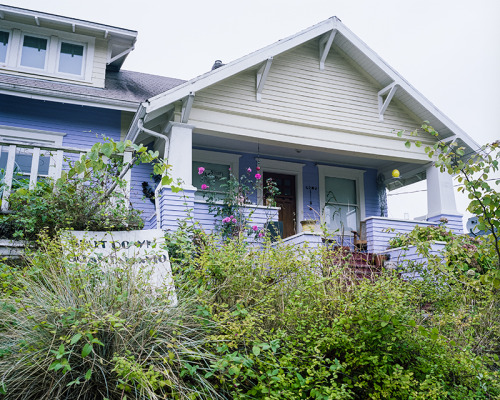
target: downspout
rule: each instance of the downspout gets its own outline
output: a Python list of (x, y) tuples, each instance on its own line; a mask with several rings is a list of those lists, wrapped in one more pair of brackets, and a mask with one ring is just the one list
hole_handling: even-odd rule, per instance
[[(151, 130), (144, 127), (144, 123), (143, 118), (139, 118), (137, 124), (137, 126), (140, 134), (141, 130), (142, 131), (154, 137), (165, 140), (165, 156), (168, 161), (169, 149), (169, 140), (167, 136), (159, 134), (159, 133)], [(155, 205), (156, 219), (157, 229), (161, 229), (161, 214), (160, 209), (159, 194), (162, 187), (161, 181), (155, 189)]]

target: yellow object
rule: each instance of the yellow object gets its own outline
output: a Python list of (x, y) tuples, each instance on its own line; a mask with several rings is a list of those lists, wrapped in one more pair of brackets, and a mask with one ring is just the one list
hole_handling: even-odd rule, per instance
[(399, 170), (395, 169), (392, 172), (392, 177), (395, 178), (399, 178), (400, 174)]

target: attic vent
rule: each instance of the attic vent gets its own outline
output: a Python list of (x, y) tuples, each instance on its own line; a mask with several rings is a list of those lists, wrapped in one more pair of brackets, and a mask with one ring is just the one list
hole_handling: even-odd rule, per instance
[(221, 60), (216, 60), (213, 65), (211, 69), (212, 70), (214, 70), (221, 67), (225, 65), (226, 64), (223, 64)]

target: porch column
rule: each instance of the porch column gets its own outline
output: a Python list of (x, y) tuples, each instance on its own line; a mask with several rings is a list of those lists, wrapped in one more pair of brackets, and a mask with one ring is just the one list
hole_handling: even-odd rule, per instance
[(188, 218), (194, 209), (194, 194), (196, 189), (192, 184), (192, 133), (194, 126), (181, 123), (173, 122), (168, 125), (166, 131), (169, 141), (168, 148), (165, 155), (167, 162), (172, 166), (169, 172), (174, 180), (174, 186), (181, 186), (182, 190), (177, 193), (172, 192), (170, 186), (163, 187), (160, 194), (159, 205), (159, 221), (157, 221), (159, 228), (169, 231), (175, 231), (178, 226), (178, 221)]
[(457, 233), (463, 233), (462, 215), (457, 210), (455, 198), (455, 190), (453, 186), (453, 177), (446, 172), (442, 173), (434, 166), (432, 165), (426, 169), (427, 187), (427, 206), (428, 204), (427, 220), (433, 222), (439, 223), (443, 217), (448, 221), (446, 224), (447, 228)]

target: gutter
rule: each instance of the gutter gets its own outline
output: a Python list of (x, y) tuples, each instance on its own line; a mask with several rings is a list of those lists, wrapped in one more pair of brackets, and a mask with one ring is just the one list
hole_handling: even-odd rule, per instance
[[(157, 138), (161, 139), (165, 141), (165, 155), (168, 160), (169, 148), (169, 144), (170, 142), (168, 137), (152, 130), (148, 129), (144, 127), (144, 118), (146, 111), (142, 104), (141, 104), (135, 116), (130, 129), (125, 138), (133, 142), (136, 140), (138, 135), (143, 132)], [(155, 188), (155, 208), (157, 229), (161, 229), (161, 222), (160, 199), (160, 192), (163, 187), (161, 183)]]

